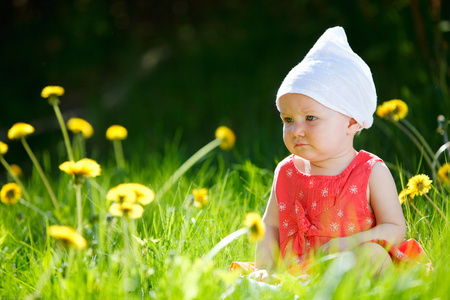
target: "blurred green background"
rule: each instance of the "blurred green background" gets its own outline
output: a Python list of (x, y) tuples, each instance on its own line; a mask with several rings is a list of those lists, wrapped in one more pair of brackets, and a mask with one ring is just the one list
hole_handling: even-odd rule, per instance
[[(97, 155), (110, 152), (104, 133), (109, 125), (120, 124), (129, 129), (129, 137), (124, 145), (126, 157), (141, 157), (152, 151), (162, 151), (166, 143), (178, 138), (186, 157), (214, 138), (215, 127), (226, 125), (233, 129), (237, 136), (236, 157), (248, 158), (261, 167), (274, 168), (276, 160), (288, 154), (283, 144), (281, 123), (274, 102), (276, 91), (287, 72), (300, 61), (326, 28), (337, 25), (345, 28), (351, 46), (371, 67), (377, 90), (379, 103), (395, 98), (403, 99), (410, 107), (408, 120), (420, 130), (435, 151), (443, 142), (436, 130), (436, 118), (440, 113), (450, 118), (450, 103), (446, 83), (449, 79), (448, 60), (450, 33), (450, 1), (395, 0), (391, 1), (367, 0), (317, 0), (279, 1), (251, 0), (210, 1), (200, 0), (155, 1), (81, 0), (74, 1), (58, 0), (36, 1), (26, 0), (1, 0), (0, 64), (1, 75), (0, 139), (11, 146), (6, 158), (11, 164), (27, 160), (20, 143), (7, 140), (7, 130), (16, 122), (28, 122), (36, 128), (36, 133), (27, 139), (36, 152), (62, 148), (62, 138), (52, 109), (39, 94), (46, 85), (59, 85), (67, 89), (60, 106), (66, 118), (83, 117), (94, 126), (95, 134), (88, 142), (88, 149), (97, 149)], [(415, 172), (421, 152), (394, 126), (376, 117), (374, 126), (356, 138), (356, 148), (374, 152), (387, 161), (400, 164)]]

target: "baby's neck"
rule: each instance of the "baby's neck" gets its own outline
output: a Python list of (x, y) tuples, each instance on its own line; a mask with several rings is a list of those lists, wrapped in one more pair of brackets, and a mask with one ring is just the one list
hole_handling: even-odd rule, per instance
[(321, 161), (309, 161), (296, 156), (296, 158), (294, 161), (297, 168), (302, 172), (306, 174), (314, 175), (318, 175), (333, 176), (341, 174), (351, 163), (358, 153), (354, 149), (352, 151), (341, 156)]

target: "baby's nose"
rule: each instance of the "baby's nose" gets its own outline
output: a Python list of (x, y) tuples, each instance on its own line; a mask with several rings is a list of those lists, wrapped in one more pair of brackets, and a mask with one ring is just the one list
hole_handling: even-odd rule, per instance
[(295, 136), (303, 136), (305, 135), (305, 131), (304, 124), (298, 122), (294, 124), (292, 132)]

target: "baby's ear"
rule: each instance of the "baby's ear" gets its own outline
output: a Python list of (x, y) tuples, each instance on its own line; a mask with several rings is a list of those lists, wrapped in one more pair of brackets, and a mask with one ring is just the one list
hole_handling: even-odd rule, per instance
[(353, 118), (350, 118), (348, 127), (347, 132), (348, 135), (353, 135), (357, 133), (358, 131), (362, 130), (362, 126)]

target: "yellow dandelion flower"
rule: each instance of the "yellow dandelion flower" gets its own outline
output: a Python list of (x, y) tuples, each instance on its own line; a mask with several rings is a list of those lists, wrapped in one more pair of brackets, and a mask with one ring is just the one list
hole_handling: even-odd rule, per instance
[(42, 90), (41, 95), (42, 98), (48, 98), (51, 96), (60, 96), (64, 95), (65, 89), (59, 86), (47, 86)]
[(19, 185), (15, 183), (6, 183), (2, 188), (0, 192), (0, 201), (4, 203), (10, 205), (14, 204), (18, 202), (22, 195), (22, 191)]
[(0, 156), (2, 156), (6, 154), (8, 150), (8, 145), (0, 141)]
[(440, 167), (438, 171), (438, 174), (439, 178), (441, 181), (442, 182), (450, 183), (450, 163), (446, 163)]
[(15, 139), (19, 139), (28, 135), (34, 132), (35, 130), (33, 126), (29, 124), (21, 122), (18, 122), (11, 127), (8, 132), (8, 138), (12, 140)]
[(193, 190), (194, 202), (194, 206), (198, 208), (201, 208), (207, 205), (208, 203), (208, 190), (205, 188), (201, 188), (203, 189), (195, 189)]
[(11, 171), (12, 172), (14, 176), (19, 177), (19, 178), (23, 176), (23, 172), (21, 168), (21, 167), (16, 164), (12, 164), (10, 167)]
[(79, 118), (70, 118), (67, 123), (67, 127), (71, 132), (75, 134), (78, 133), (82, 133), (82, 134), (84, 138), (89, 138), (93, 135), (94, 131), (93, 128), (90, 123), (89, 123), (83, 119)]
[(110, 206), (109, 211), (113, 216), (120, 217), (125, 215), (126, 216), (130, 218), (135, 219), (140, 218), (142, 215), (144, 210), (142, 206), (138, 204), (136, 204), (129, 202), (123, 202), (121, 203), (114, 203)]
[(378, 106), (376, 110), (376, 115), (381, 118), (388, 119), (389, 114), (388, 105), (387, 106), (384, 102), (383, 104)]
[(84, 182), (86, 177), (98, 177), (101, 173), (101, 168), (99, 164), (95, 161), (91, 159), (85, 158), (76, 162), (72, 161), (67, 161), (59, 165), (59, 169), (64, 172), (70, 175), (74, 175), (74, 185), (77, 191), (76, 193), (77, 207), (77, 214), (78, 224), (77, 231), (80, 232), (82, 231), (82, 207), (81, 190), (81, 186)]
[(392, 99), (394, 100), (387, 101), (385, 102), (381, 105), (377, 107), (376, 114), (381, 118), (387, 119), (390, 120), (398, 121), (406, 117), (406, 116), (408, 112), (408, 108), (407, 104), (403, 101), (398, 99)]
[(126, 128), (120, 125), (113, 125), (109, 127), (106, 132), (106, 138), (109, 140), (123, 140), (127, 138), (128, 133)]
[(248, 213), (244, 221), (244, 225), (248, 228), (249, 232), (249, 239), (251, 242), (255, 242), (263, 239), (264, 238), (265, 230), (265, 225), (262, 221), (261, 216), (257, 213)]
[(32, 162), (39, 174), (45, 186), (56, 209), (59, 208), (57, 200), (45, 174), (42, 169), (36, 157), (26, 141), (25, 137), (30, 134), (34, 132), (34, 127), (26, 123), (20, 122), (15, 124), (9, 129), (8, 134), (8, 139), (21, 139), (22, 144), (26, 151)]
[(111, 215), (117, 217), (121, 217), (123, 216), (123, 212), (122, 207), (120, 203), (112, 203), (108, 210)]
[(147, 205), (151, 203), (153, 201), (155, 197), (155, 193), (149, 188), (148, 187), (138, 183), (127, 183), (123, 185), (125, 185), (132, 190), (135, 194), (136, 198), (136, 202), (140, 203), (142, 205)]
[(398, 196), (400, 204), (402, 204), (406, 201), (410, 199), (411, 199), (410, 193), (409, 189), (403, 189), (399, 194)]
[(428, 192), (431, 188), (432, 179), (431, 181), (428, 176), (424, 174), (419, 174), (409, 179), (407, 185), (411, 198), (413, 198), (418, 195), (422, 195), (428, 193)]
[(55, 239), (63, 241), (66, 244), (71, 247), (76, 248), (81, 250), (86, 248), (87, 244), (86, 240), (78, 233), (77, 233), (75, 229), (69, 226), (52, 225), (48, 229), (48, 234)]
[(107, 200), (112, 202), (121, 203), (127, 202), (131, 203), (135, 203), (136, 201), (136, 194), (134, 190), (127, 185), (125, 184), (121, 184), (117, 186), (112, 188), (107, 192), (106, 197)]
[(63, 163), (59, 166), (59, 169), (70, 175), (80, 176), (87, 177), (98, 177), (101, 173), (101, 168), (99, 164), (94, 160), (85, 158), (76, 162), (72, 161), (67, 161)]
[(231, 150), (234, 146), (236, 138), (234, 133), (232, 130), (225, 126), (221, 126), (216, 129), (215, 135), (216, 139), (218, 139), (222, 140), (222, 144), (221, 142), (220, 147), (222, 150)]
[(155, 193), (149, 188), (141, 184), (137, 183), (123, 183), (109, 190), (106, 196), (107, 200), (109, 201), (122, 203), (125, 202), (133, 203), (137, 202), (141, 205), (147, 205), (153, 201), (155, 197)]

